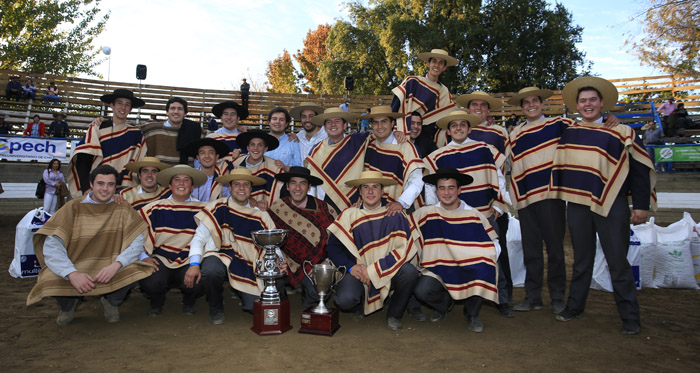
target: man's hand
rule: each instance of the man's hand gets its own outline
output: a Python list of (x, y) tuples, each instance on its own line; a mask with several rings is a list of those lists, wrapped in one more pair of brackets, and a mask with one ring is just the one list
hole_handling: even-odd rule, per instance
[(94, 284), (95, 280), (92, 277), (85, 273), (75, 271), (68, 275), (68, 279), (73, 287), (77, 290), (79, 294), (83, 294), (89, 292), (97, 286)]
[(280, 273), (285, 275), (289, 273), (289, 267), (287, 262), (285, 261), (287, 260), (281, 260), (279, 263), (279, 267)]
[(393, 135), (396, 140), (398, 144), (402, 144), (406, 142), (408, 139), (408, 138), (405, 133), (404, 133), (400, 131), (394, 131)]
[(231, 158), (235, 160), (236, 159), (240, 156), (241, 152), (241, 150), (239, 147), (238, 149), (234, 149), (231, 153)]
[(288, 137), (291, 142), (299, 142), (299, 141), (298, 137), (296, 133), (290, 132), (289, 134), (288, 132)]
[(638, 225), (646, 222), (648, 217), (648, 210), (644, 210), (634, 209), (632, 211), (631, 218), (630, 220), (633, 225)]
[(620, 122), (618, 118), (616, 116), (612, 115), (608, 115), (605, 119), (604, 126), (604, 128), (609, 129), (614, 127), (620, 124)]
[(146, 258), (145, 257), (142, 261), (147, 264), (151, 266), (157, 271), (159, 270), (159, 263), (157, 259), (150, 257)]
[(95, 279), (96, 282), (105, 284), (109, 282), (119, 270), (123, 265), (118, 261), (116, 261), (111, 264), (101, 269), (96, 276)]
[(394, 201), (395, 202), (390, 202), (386, 205), (387, 209), (386, 217), (387, 216), (392, 216), (398, 213), (404, 209), (400, 202)]
[(267, 200), (264, 199), (256, 201), (256, 206), (259, 210), (263, 211), (267, 211), (269, 204)]
[(125, 202), (125, 200), (122, 195), (121, 196), (118, 192), (114, 194), (113, 197), (114, 202), (119, 205), (120, 204), (124, 202)]
[(89, 124), (92, 126), (97, 126), (99, 129), (99, 127), (103, 122), (106, 119), (102, 117), (97, 117)]
[(247, 132), (247, 127), (243, 125), (238, 125), (237, 128), (239, 132), (243, 133)]
[(357, 264), (352, 267), (350, 274), (357, 279), (363, 283), (363, 284), (368, 285), (370, 284), (370, 279), (367, 271), (367, 267), (361, 264)]
[(274, 163), (276, 167), (283, 169), (284, 172), (289, 172), (290, 167), (286, 166), (281, 160), (274, 160)]
[(195, 284), (198, 284), (201, 278), (200, 266), (196, 265), (192, 266), (190, 266), (186, 272), (184, 279), (184, 283), (187, 288), (193, 288)]
[(495, 219), (498, 219), (501, 215), (501, 213), (497, 212), (499, 211), (494, 208), (491, 208), (492, 215), (493, 215)]

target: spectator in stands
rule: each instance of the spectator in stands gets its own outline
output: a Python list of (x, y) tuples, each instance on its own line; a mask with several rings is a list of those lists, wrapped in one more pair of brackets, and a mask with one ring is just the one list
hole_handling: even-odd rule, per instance
[(58, 95), (58, 89), (55, 83), (56, 82), (50, 82), (49, 88), (48, 86), (44, 95), (44, 103), (48, 105), (51, 100), (51, 104), (55, 104), (59, 102), (60, 101), (60, 97)]
[(686, 109), (684, 107), (684, 103), (678, 103), (676, 109), (669, 117), (669, 126), (675, 131), (677, 135), (684, 136), (685, 134), (685, 130), (692, 127), (692, 121), (687, 118), (688, 114)]
[(248, 108), (248, 104), (250, 87), (249, 83), (247, 83), (246, 78), (241, 79), (243, 82), (240, 87), (242, 106), (247, 109)]
[(23, 88), (23, 95), (24, 99), (29, 99), (34, 100), (36, 96), (36, 92), (37, 88), (32, 79), (28, 79), (27, 82)]
[(8, 100), (14, 99), (18, 102), (22, 97), (22, 92), (23, 92), (21, 83), (18, 82), (19, 76), (10, 76), (10, 80), (7, 84), (6, 89), (6, 96)]
[(66, 116), (64, 113), (59, 112), (52, 115), (55, 119), (50, 125), (47, 133), (47, 137), (59, 137), (68, 139), (70, 136), (70, 128), (65, 120)]
[(40, 121), (39, 115), (35, 114), (33, 117), (33, 122), (28, 123), (23, 133), (23, 137), (29, 136), (34, 137), (44, 137), (45, 127), (44, 123)]
[(214, 117), (213, 115), (209, 115), (209, 119), (207, 129), (211, 132), (218, 130), (218, 123)]
[(518, 121), (519, 122), (517, 117), (516, 114), (511, 114), (510, 118), (507, 120), (506, 120), (505, 124), (507, 132), (510, 133), (514, 127), (518, 125)]
[[(360, 126), (358, 129), (358, 132), (365, 132), (369, 131), (369, 127), (370, 121), (367, 119), (361, 119)], [(364, 116), (370, 113), (371, 109), (369, 108), (367, 108), (365, 113), (362, 114), (362, 116)]]
[(662, 121), (663, 131), (666, 135), (670, 137), (675, 136), (675, 132), (670, 128), (668, 121), (669, 117), (677, 108), (673, 98), (671, 96), (667, 101), (657, 108), (657, 111), (661, 111), (663, 116)]
[(60, 170), (61, 164), (59, 160), (54, 158), (49, 163), (47, 169), (45, 169), (42, 176), (45, 183), (46, 183), (46, 187), (44, 195), (44, 210), (50, 214), (55, 213), (59, 195), (56, 194), (57, 187), (61, 183), (65, 184), (65, 180), (64, 176)]
[(11, 124), (5, 121), (5, 115), (4, 113), (0, 113), (0, 135), (7, 135), (12, 128)]
[(655, 121), (651, 120), (645, 125), (641, 128), (644, 130), (643, 139), (643, 143), (647, 146), (646, 149), (651, 159), (654, 164), (657, 171), (659, 170), (659, 166), (655, 161), (655, 152), (653, 147), (649, 147), (648, 145), (663, 145), (663, 135), (662, 129), (657, 126)]
[(344, 112), (349, 112), (350, 104), (349, 100), (346, 100), (344, 103), (339, 106)]

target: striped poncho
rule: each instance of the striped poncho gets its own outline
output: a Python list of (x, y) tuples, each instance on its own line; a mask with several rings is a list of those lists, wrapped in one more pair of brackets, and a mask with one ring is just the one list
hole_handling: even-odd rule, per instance
[(170, 197), (171, 193), (170, 188), (164, 188), (158, 185), (155, 192), (146, 192), (138, 193), (142, 190), (140, 184), (120, 190), (119, 194), (136, 210), (139, 210), (146, 205), (152, 202)]
[(172, 165), (177, 164), (180, 160), (180, 153), (177, 149), (177, 139), (179, 131), (179, 128), (168, 127), (164, 126), (162, 122), (152, 122), (141, 127), (145, 141), (148, 147), (148, 156), (153, 156), (158, 158), (164, 162)]
[(383, 307), (384, 301), (389, 294), (391, 286), (391, 280), (403, 264), (410, 262), (417, 252), (408, 220), (404, 213), (396, 214), (390, 217), (386, 216), (387, 208), (383, 207), (373, 210), (354, 208), (345, 209), (328, 228), (328, 232), (334, 235), (357, 260), (357, 263), (367, 266), (367, 271), (371, 281), (371, 285), (365, 285), (364, 313), (369, 314)]
[(403, 192), (405, 184), (408, 179), (410, 174), (415, 170), (425, 168), (425, 164), (418, 154), (414, 146), (409, 141), (399, 145), (384, 143), (380, 143), (376, 140), (369, 143), (365, 153), (364, 164), (365, 170), (378, 171), (382, 173), (383, 177), (397, 181), (397, 185), (387, 186), (383, 187), (383, 197), (388, 202), (397, 201)]
[(402, 118), (398, 118), (396, 122), (396, 130), (408, 133), (410, 117), (411, 113), (415, 111), (421, 113), (424, 125), (436, 122), (445, 116), (457, 106), (453, 101), (450, 93), (446, 86), (438, 82), (433, 82), (425, 76), (408, 76), (401, 84), (393, 89), (392, 92), (400, 102), (398, 112), (404, 115)]
[(242, 149), (238, 145), (236, 141), (237, 137), (240, 133), (238, 132), (234, 133), (218, 132), (212, 132), (207, 135), (206, 138), (211, 138), (226, 143), (230, 150), (229, 154), (226, 157), (222, 158), (231, 161), (233, 161), (232, 152), (237, 149), (241, 149), (241, 155), (247, 153), (247, 149)]
[(507, 157), (509, 156), (511, 149), (510, 138), (505, 128), (499, 125), (489, 125), (482, 123), (479, 125), (471, 128), (471, 132), (468, 134), (470, 139), (483, 142), (493, 146), (503, 155)]
[(249, 197), (259, 201), (264, 199), (268, 201), (270, 205), (277, 199), (280, 197), (280, 193), (283, 183), (276, 179), (275, 180), (275, 175), (284, 172), (281, 168), (275, 165), (275, 160), (271, 158), (264, 156), (262, 161), (259, 165), (252, 167), (247, 167), (245, 161), (247, 156), (243, 155), (233, 161), (233, 168), (247, 168), (251, 171), (253, 176), (259, 177), (265, 180), (266, 184), (255, 186), (252, 187), (251, 196)]
[(425, 206), (413, 213), (410, 217), (412, 226), (416, 233), (420, 259), (420, 270), (422, 274), (433, 277), (440, 281), (453, 299), (458, 300), (476, 296), (498, 303), (497, 280), (497, 269), (498, 249), (496, 245), (497, 235), (484, 215), (473, 209), (446, 210), (437, 206)]

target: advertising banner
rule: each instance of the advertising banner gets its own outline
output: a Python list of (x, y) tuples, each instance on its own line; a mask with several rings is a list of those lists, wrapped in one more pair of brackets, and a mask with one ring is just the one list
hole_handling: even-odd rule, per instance
[(5, 159), (19, 161), (30, 161), (47, 162), (54, 158), (58, 159), (62, 162), (68, 161), (70, 155), (67, 150), (67, 141), (63, 139), (35, 138), (29, 138), (10, 136), (4, 136), (0, 135), (0, 159)]
[(655, 147), (654, 149), (656, 158), (656, 162), (700, 162), (700, 146), (678, 146), (672, 147)]

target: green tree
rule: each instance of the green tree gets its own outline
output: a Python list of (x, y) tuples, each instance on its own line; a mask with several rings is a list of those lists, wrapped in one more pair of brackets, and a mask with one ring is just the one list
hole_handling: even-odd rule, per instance
[(94, 38), (102, 32), (109, 17), (109, 12), (99, 19), (99, 0), (64, 0), (60, 1), (46, 0), (2, 0), (0, 4), (0, 68), (5, 69), (21, 70), (34, 73), (47, 73), (74, 76), (80, 74), (99, 76), (94, 68), (102, 61), (96, 60), (99, 50), (92, 45)]
[(303, 90), (306, 92), (319, 94), (326, 93), (323, 87), (323, 83), (319, 78), (319, 68), (322, 62), (328, 59), (330, 55), (326, 41), (331, 28), (329, 24), (319, 25), (316, 30), (309, 30), (306, 37), (303, 42), (304, 46), (303, 50), (298, 50), (294, 57), (300, 67), (301, 71)]
[(294, 66), (289, 52), (285, 49), (282, 54), (272, 61), (268, 62), (268, 67), (265, 74), (270, 85), (269, 91), (275, 93), (300, 93), (301, 91), (298, 86), (298, 75)]
[(630, 47), (630, 51), (638, 57), (642, 64), (657, 68), (667, 73), (696, 75), (700, 73), (700, 28), (697, 23), (700, 18), (700, 1), (694, 0), (650, 0), (648, 9), (639, 15), (632, 18), (632, 22), (641, 22), (644, 35), (639, 41), (634, 35), (628, 35), (626, 43)]

